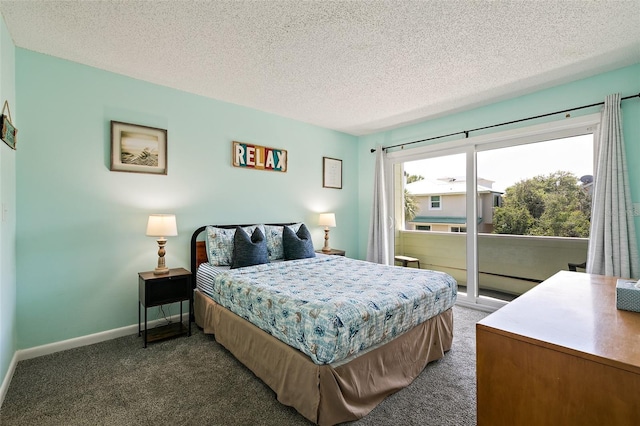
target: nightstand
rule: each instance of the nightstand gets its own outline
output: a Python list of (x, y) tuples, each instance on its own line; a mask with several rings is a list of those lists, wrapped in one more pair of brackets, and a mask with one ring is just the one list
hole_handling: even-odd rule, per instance
[[(183, 268), (176, 268), (170, 270), (169, 274), (157, 275), (152, 271), (139, 273), (139, 293), (138, 316), (139, 320), (138, 329), (138, 337), (142, 333), (140, 320), (141, 306), (144, 307), (144, 347), (146, 348), (148, 342), (159, 340), (185, 334), (191, 336), (191, 324), (190, 319), (192, 307), (191, 272)], [(175, 302), (180, 302), (180, 321), (178, 322), (147, 330), (147, 308)], [(182, 301), (188, 301), (189, 305), (189, 318), (187, 328), (182, 322)]]
[(343, 250), (335, 249), (331, 249), (329, 252), (325, 252), (321, 250), (316, 250), (316, 253), (320, 253), (328, 255), (332, 255), (345, 256), (345, 251)]

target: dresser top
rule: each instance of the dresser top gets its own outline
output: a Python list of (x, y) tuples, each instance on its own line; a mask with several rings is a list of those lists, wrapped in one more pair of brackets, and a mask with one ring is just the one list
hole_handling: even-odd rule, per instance
[(477, 324), (476, 328), (509, 336), (513, 338), (621, 368), (640, 374), (640, 313), (616, 309), (616, 278), (576, 272), (561, 271), (510, 303), (482, 320)]

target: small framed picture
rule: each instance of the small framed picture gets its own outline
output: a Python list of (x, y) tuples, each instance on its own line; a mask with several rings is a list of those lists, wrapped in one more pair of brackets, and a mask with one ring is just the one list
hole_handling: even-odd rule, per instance
[(342, 189), (342, 160), (327, 157), (323, 157), (323, 187), (327, 188), (331, 188)]
[[(17, 130), (11, 122), (11, 115), (9, 107), (8, 101), (5, 101), (2, 111), (0, 115), (0, 137), (11, 149), (16, 150), (16, 142)], [(5, 115), (5, 111), (8, 113)]]
[(111, 121), (111, 162), (110, 170), (115, 171), (159, 174), (167, 175), (167, 130), (115, 121)]

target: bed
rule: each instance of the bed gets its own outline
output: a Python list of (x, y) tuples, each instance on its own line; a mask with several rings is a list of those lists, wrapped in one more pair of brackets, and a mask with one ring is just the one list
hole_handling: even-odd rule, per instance
[[(297, 229), (301, 224), (239, 225), (249, 234), (259, 226), (271, 244), (268, 263), (233, 269), (221, 265), (210, 239), (212, 229), (230, 236), (238, 225), (204, 226), (197, 229), (191, 238), (191, 267), (194, 274), (193, 316), (197, 325), (210, 334), (277, 394), (278, 401), (294, 408), (307, 419), (319, 425), (331, 425), (362, 418), (389, 395), (409, 385), (429, 362), (442, 358), (451, 347), (453, 323), (452, 307), (455, 302), (457, 285), (451, 276), (439, 272), (374, 264), (338, 256), (319, 255), (309, 258), (285, 261), (278, 259), (277, 229)], [(223, 250), (222, 255), (231, 256)]]

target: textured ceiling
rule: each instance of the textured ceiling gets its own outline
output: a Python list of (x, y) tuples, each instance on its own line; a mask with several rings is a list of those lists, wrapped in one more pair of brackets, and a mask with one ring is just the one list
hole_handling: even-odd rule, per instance
[(356, 135), (367, 134), (464, 110), (640, 62), (640, 0), (558, 1), (272, 1), (0, 1), (0, 9), (16, 46), (170, 87), (245, 106)]

